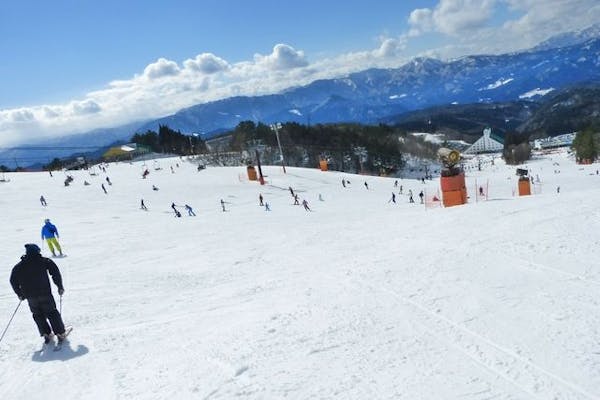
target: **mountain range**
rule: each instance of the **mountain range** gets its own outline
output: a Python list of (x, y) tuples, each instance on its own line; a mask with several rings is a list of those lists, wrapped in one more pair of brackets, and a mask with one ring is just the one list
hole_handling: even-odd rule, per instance
[[(417, 58), (398, 68), (365, 70), (339, 78), (318, 80), (304, 86), (290, 88), (278, 94), (258, 96), (238, 96), (185, 108), (167, 117), (116, 128), (100, 130), (62, 138), (63, 148), (84, 143), (89, 145), (91, 137), (100, 147), (121, 140), (126, 141), (136, 132), (155, 130), (162, 124), (186, 134), (199, 133), (206, 139), (231, 129), (244, 120), (267, 123), (292, 121), (304, 124), (350, 122), (367, 124), (396, 123), (423, 114), (423, 110), (444, 108), (488, 110), (490, 119), (498, 119), (497, 109), (512, 110), (507, 116), (500, 118), (505, 124), (495, 124), (505, 130), (527, 127), (527, 121), (541, 105), (540, 99), (547, 99), (567, 88), (579, 87), (600, 82), (600, 24), (581, 31), (558, 35), (527, 51), (498, 55), (474, 55), (448, 61), (426, 58)], [(26, 150), (12, 150), (10, 154), (0, 151), (0, 164), (7, 160), (25, 158)], [(543, 126), (539, 122), (530, 126)], [(487, 121), (479, 121), (485, 126)]]

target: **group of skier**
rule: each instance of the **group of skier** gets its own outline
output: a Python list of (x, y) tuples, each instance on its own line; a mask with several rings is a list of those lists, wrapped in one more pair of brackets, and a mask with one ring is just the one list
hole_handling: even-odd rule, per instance
[[(61, 299), (65, 291), (58, 266), (50, 259), (42, 256), (40, 247), (34, 243), (26, 243), (25, 248), (25, 253), (11, 271), (10, 282), (13, 290), (21, 302), (27, 300), (32, 316), (40, 335), (44, 340), (44, 344), (50, 343), (56, 335), (59, 347), (70, 332), (70, 328), (66, 328), (59, 311), (57, 310), (55, 300), (52, 294), (49, 275), (56, 286)], [(45, 240), (54, 257), (57, 250), (60, 256), (64, 256), (58, 240), (59, 236), (56, 226), (46, 219), (41, 231), (42, 240)]]

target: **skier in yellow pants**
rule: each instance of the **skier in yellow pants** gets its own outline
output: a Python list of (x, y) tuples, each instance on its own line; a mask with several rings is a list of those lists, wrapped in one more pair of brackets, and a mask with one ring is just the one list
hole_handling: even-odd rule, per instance
[(46, 219), (43, 227), (41, 233), (42, 240), (45, 239), (51, 252), (53, 256), (56, 256), (55, 247), (61, 257), (63, 255), (61, 247), (58, 241), (59, 235), (56, 226), (51, 223), (49, 219)]

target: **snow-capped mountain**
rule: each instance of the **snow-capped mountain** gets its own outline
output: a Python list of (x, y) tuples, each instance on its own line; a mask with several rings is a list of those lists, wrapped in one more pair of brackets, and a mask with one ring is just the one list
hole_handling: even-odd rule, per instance
[[(137, 128), (115, 129), (123, 134), (121, 138), (125, 142), (136, 132), (156, 130), (161, 123), (186, 134), (201, 133), (205, 138), (233, 128), (241, 121), (248, 120), (265, 123), (294, 121), (303, 124), (349, 122), (371, 124), (405, 113), (437, 106), (520, 101), (534, 101), (571, 85), (589, 82), (600, 82), (600, 24), (581, 31), (559, 35), (528, 51), (499, 55), (475, 55), (449, 61), (426, 58), (416, 58), (399, 68), (387, 69), (370, 69), (334, 79), (319, 80), (302, 87), (294, 87), (277, 94), (250, 97), (238, 96), (185, 108), (172, 115), (142, 124), (138, 124)], [(14, 160), (14, 154), (0, 153), (0, 159)], [(104, 144), (112, 143), (116, 139), (111, 135)], [(43, 159), (49, 159), (57, 155), (44, 154)], [(92, 132), (83, 135), (100, 135)]]
[(184, 132), (217, 132), (233, 127), (243, 120), (261, 121), (265, 123), (291, 121), (306, 123), (348, 122), (375, 123), (388, 116), (440, 105), (503, 102), (519, 100), (533, 100), (553, 91), (579, 82), (600, 81), (600, 37), (581, 42), (571, 46), (493, 56), (489, 55), (470, 56), (446, 62), (428, 58), (417, 58), (397, 69), (370, 69), (340, 78), (316, 81), (306, 86), (293, 88), (276, 95), (249, 97), (236, 97), (186, 108), (173, 115), (150, 122), (143, 129), (156, 129), (161, 123)]

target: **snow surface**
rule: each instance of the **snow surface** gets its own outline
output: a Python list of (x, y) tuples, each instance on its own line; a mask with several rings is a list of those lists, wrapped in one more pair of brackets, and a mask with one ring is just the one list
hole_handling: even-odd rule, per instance
[[(161, 160), (165, 168), (141, 179), (142, 163), (109, 164), (106, 174), (91, 176), (85, 171), (73, 171), (73, 185), (64, 188), (62, 173), (7, 173), (10, 183), (0, 183), (1, 225), (0, 320), (3, 329), (18, 302), (7, 281), (27, 242), (38, 242), (43, 218), (48, 217), (57, 225), (67, 257), (55, 259), (64, 276), (63, 318), (75, 327), (68, 343), (60, 352), (38, 353), (42, 343), (25, 302), (20, 308), (0, 345), (0, 399), (295, 399), (600, 399), (600, 239), (600, 178), (597, 165), (577, 166), (564, 152), (531, 161), (524, 166), (540, 179), (541, 194), (514, 198), (517, 183), (515, 169), (479, 156), (483, 169), (467, 168), (470, 204), (449, 208), (429, 208), (408, 202), (406, 192), (426, 189), (429, 196), (437, 190), (439, 181), (398, 180), (404, 189), (396, 204), (389, 202), (395, 178), (363, 176), (298, 168), (263, 167), (268, 185), (245, 181), (245, 167), (208, 168), (198, 172), (195, 165), (181, 159)], [(197, 217), (174, 218), (170, 203), (193, 206)], [(312, 213), (292, 204), (289, 185), (308, 200)], [(474, 198), (476, 183), (489, 191), (488, 201)], [(106, 196), (99, 187), (108, 175), (113, 183)], [(269, 213), (257, 204), (259, 192), (272, 207)], [(49, 205), (41, 208), (38, 199), (43, 193)], [(150, 211), (139, 210), (141, 197)], [(226, 201), (227, 212), (221, 212), (220, 199)], [(343, 189), (341, 178), (352, 181)]]
[(509, 83), (514, 80), (514, 78), (510, 78), (504, 79), (505, 78), (501, 78), (496, 81), (495, 82), (488, 85), (484, 88), (478, 89), (481, 90), (492, 90), (500, 87)]
[(537, 96), (543, 96), (550, 92), (554, 90), (554, 88), (543, 89), (537, 88), (520, 95), (519, 96), (520, 99), (531, 98)]

